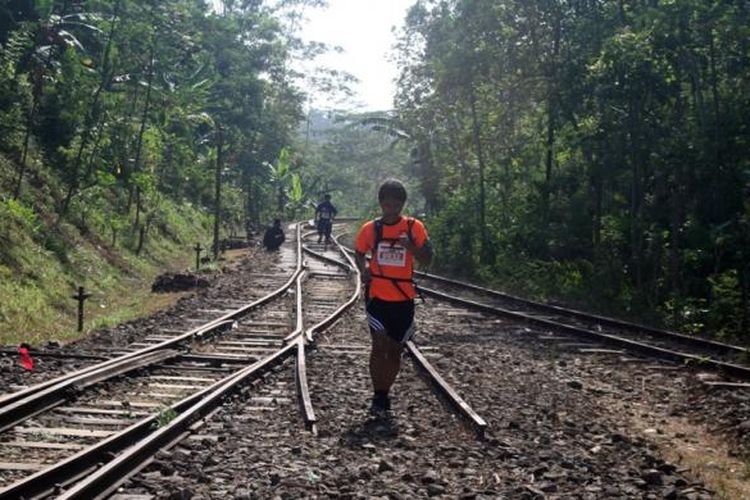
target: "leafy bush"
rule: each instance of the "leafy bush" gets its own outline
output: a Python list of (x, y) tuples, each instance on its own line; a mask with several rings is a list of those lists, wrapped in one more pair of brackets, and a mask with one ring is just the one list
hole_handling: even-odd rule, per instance
[(40, 230), (40, 223), (36, 213), (32, 208), (24, 205), (20, 201), (13, 199), (8, 199), (0, 203), (0, 217), (5, 223), (14, 224), (22, 228), (29, 233), (34, 234)]

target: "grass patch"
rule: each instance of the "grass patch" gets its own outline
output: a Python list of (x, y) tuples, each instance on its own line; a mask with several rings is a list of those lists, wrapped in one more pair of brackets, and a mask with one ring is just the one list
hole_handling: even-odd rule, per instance
[(49, 340), (67, 341), (82, 336), (77, 330), (77, 301), (71, 297), (81, 285), (92, 295), (85, 303), (84, 334), (92, 329), (106, 327), (151, 313), (176, 301), (182, 294), (151, 294), (150, 288), (155, 276), (165, 271), (175, 271), (189, 268), (194, 261), (193, 246), (198, 240), (205, 244), (210, 237), (210, 216), (191, 206), (180, 206), (168, 201), (162, 201), (162, 210), (168, 212), (168, 222), (150, 228), (140, 256), (134, 255), (133, 246), (124, 237), (112, 247), (101, 233), (106, 228), (90, 227), (82, 232), (78, 224), (61, 223), (53, 228), (45, 225), (45, 220), (20, 201), (0, 199), (0, 235), (5, 243), (0, 246), (0, 344), (16, 344), (23, 342), (39, 345)]

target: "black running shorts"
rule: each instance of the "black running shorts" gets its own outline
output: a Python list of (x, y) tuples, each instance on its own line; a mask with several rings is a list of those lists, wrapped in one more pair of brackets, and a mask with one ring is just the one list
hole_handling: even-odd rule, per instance
[(404, 343), (410, 339), (414, 332), (414, 314), (415, 308), (413, 300), (393, 302), (385, 301), (374, 298), (369, 301), (366, 307), (367, 317), (371, 331), (378, 333), (385, 333), (394, 340), (400, 343)]
[(318, 222), (318, 234), (324, 235), (330, 238), (332, 227), (332, 223), (330, 219), (325, 219), (321, 218)]

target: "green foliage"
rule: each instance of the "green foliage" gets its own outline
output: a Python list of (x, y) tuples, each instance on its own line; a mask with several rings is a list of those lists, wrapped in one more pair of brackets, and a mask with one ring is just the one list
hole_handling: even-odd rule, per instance
[(156, 429), (160, 428), (165, 427), (177, 417), (176, 411), (172, 408), (168, 406), (165, 406), (160, 408), (158, 413), (155, 418), (155, 420), (152, 424), (152, 428)]
[(40, 228), (39, 220), (34, 210), (30, 207), (24, 206), (20, 201), (13, 199), (8, 199), (0, 204), (0, 215), (4, 220), (4, 224), (16, 224), (20, 226), (32, 235), (36, 234)]
[(396, 56), (401, 65), (396, 114), (372, 124), (383, 130), (408, 131), (402, 136), (415, 150), (417, 174), (442, 268), (539, 297), (559, 299), (688, 331), (750, 340), (750, 258), (748, 144), (750, 98), (747, 32), (750, 11), (729, 2), (532, 2), (517, 0), (453, 0), (419, 2), (409, 11)]
[[(178, 262), (187, 267), (193, 260), (192, 244), (205, 239), (210, 232), (210, 216), (195, 207), (163, 201), (154, 217), (148, 246), (139, 259), (127, 249), (134, 248), (138, 236), (129, 230), (130, 222), (117, 213), (106, 197), (88, 199), (89, 206), (75, 205), (71, 211), (76, 217), (76, 224), (61, 223), (57, 228), (45, 226), (44, 221), (18, 202), (0, 204), (0, 226), (5, 243), (0, 249), (0, 343), (15, 343), (19, 341), (40, 342), (50, 338), (69, 338), (75, 336), (76, 309), (70, 295), (76, 286), (82, 285), (94, 294), (86, 309), (86, 329), (100, 327), (141, 315), (154, 299), (149, 294), (152, 277)], [(112, 226), (119, 232), (115, 245), (111, 244)], [(82, 214), (86, 214), (83, 223), (77, 220)]]
[[(176, 256), (188, 254), (195, 241), (206, 241), (211, 226), (217, 153), (222, 150), (221, 232), (234, 232), (256, 218), (277, 195), (265, 166), (280, 157), (281, 176), (293, 210), (299, 210), (304, 202), (306, 180), (298, 171), (290, 150), (281, 150), (293, 140), (305, 97), (295, 86), (294, 77), (287, 69), (295, 47), (302, 46), (280, 17), (285, 14), (269, 2), (228, 3), (220, 13), (209, 12), (204, 2), (173, 0), (140, 3), (127, 0), (71, 2), (33, 2), (1, 21), (0, 34), (0, 232), (5, 238), (0, 253), (3, 340), (71, 334), (70, 287), (86, 284), (102, 301), (92, 308), (91, 326), (134, 314), (135, 304), (115, 304), (134, 279), (146, 281), (160, 266), (173, 265)], [(27, 303), (29, 318), (23, 317), (23, 303)]]
[(741, 328), (741, 317), (735, 313), (741, 309), (742, 303), (741, 288), (736, 270), (732, 269), (718, 275), (709, 277), (712, 301), (710, 308), (704, 309), (705, 319), (708, 327), (717, 337), (732, 341)]
[(308, 121), (301, 132), (300, 145), (301, 158), (299, 162), (300, 177), (311, 205), (317, 204), (327, 192), (332, 195), (334, 204), (347, 213), (377, 214), (377, 187), (387, 177), (397, 177), (406, 183), (409, 196), (407, 211), (413, 214), (423, 210), (424, 200), (412, 172), (407, 141), (394, 141), (392, 129), (383, 124), (389, 121), (381, 115), (365, 114), (327, 113), (312, 109)]
[[(300, 118), (303, 99), (286, 68), (297, 41), (277, 16), (284, 15), (265, 2), (226, 6), (220, 14), (210, 14), (200, 2), (173, 0), (142, 5), (124, 0), (100, 2), (54, 3), (36, 4), (37, 18), (11, 25), (0, 58), (0, 113), (4, 127), (0, 149), (17, 154), (37, 144), (42, 148), (43, 160), (61, 181), (65, 190), (56, 209), (66, 219), (78, 196), (82, 207), (88, 191), (99, 185), (113, 192), (102, 196), (127, 205), (138, 213), (151, 210), (148, 205), (159, 202), (155, 191), (209, 207), (213, 200), (212, 163), (221, 140), (226, 155), (222, 181), (244, 192), (243, 197), (251, 199), (250, 186), (263, 185), (262, 194), (269, 177), (256, 166), (273, 162), (290, 140)], [(246, 213), (255, 207), (249, 203), (234, 203), (226, 226), (258, 214)], [(280, 177), (286, 178), (289, 164), (282, 159)], [(27, 174), (23, 166), (17, 175), (22, 181)]]

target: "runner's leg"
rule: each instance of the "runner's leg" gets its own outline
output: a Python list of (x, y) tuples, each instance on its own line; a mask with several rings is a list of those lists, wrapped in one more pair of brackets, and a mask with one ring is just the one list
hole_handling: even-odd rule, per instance
[(396, 378), (400, 369), (402, 345), (391, 338), (383, 332), (371, 331), (372, 344), (372, 348), (370, 356), (370, 373), (374, 391), (377, 393), (388, 393)]
[(330, 219), (327, 219), (326, 222), (324, 232), (326, 243), (331, 243), (331, 239), (332, 223)]

